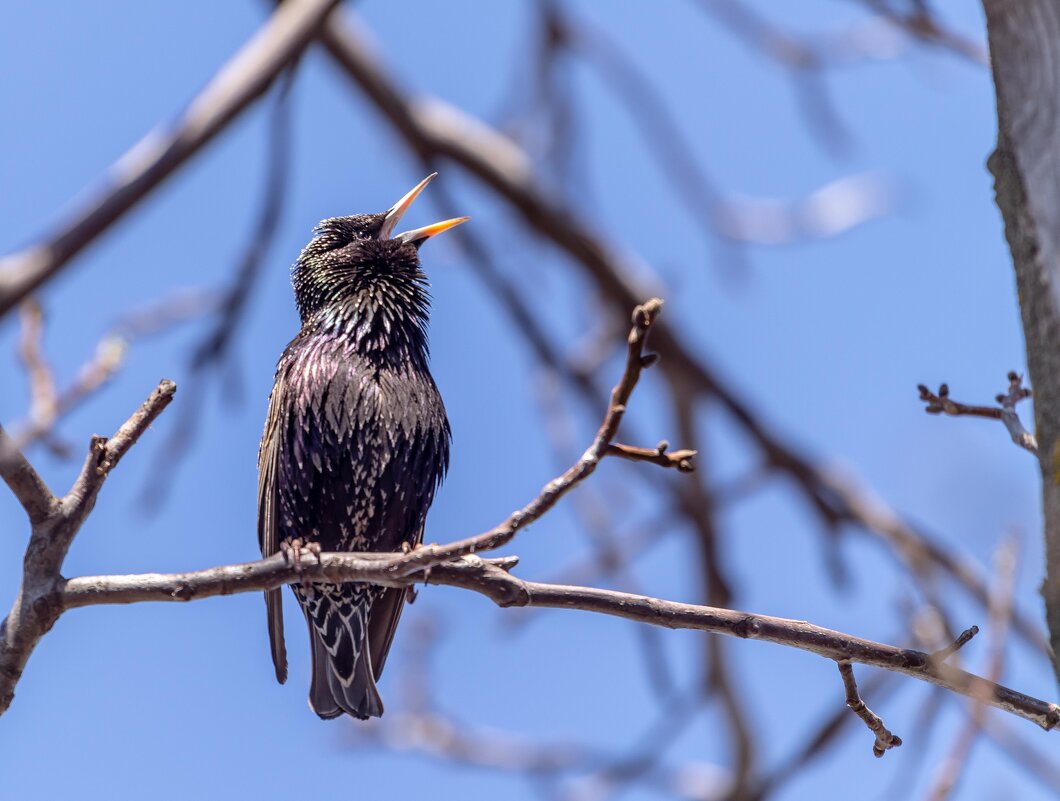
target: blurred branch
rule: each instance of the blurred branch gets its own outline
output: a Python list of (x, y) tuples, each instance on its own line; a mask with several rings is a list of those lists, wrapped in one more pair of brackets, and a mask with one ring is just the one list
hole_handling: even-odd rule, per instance
[(899, 11), (890, 0), (854, 0), (859, 3), (874, 10), (879, 16), (915, 40), (947, 50), (976, 64), (983, 66), (990, 66), (989, 56), (981, 42), (975, 41), (963, 36), (941, 22), (936, 13), (922, 0), (910, 0), (906, 4), (909, 10)]
[(248, 43), (226, 63), (173, 124), (151, 132), (112, 166), (109, 181), (47, 239), (0, 260), (0, 317), (65, 267), (74, 257), (208, 143), (270, 86), (281, 71), (295, 60), (316, 34), (340, 0), (289, 0), (276, 10)]
[(356, 728), (357, 741), (369, 740), (399, 751), (417, 751), (464, 765), (529, 775), (535, 778), (550, 778), (578, 768), (597, 757), (570, 743), (538, 744), (495, 729), (482, 729), (463, 726), (437, 712), (410, 713), (401, 712)]
[[(625, 261), (570, 209), (547, 197), (535, 183), (532, 161), (519, 146), (478, 119), (434, 97), (412, 95), (401, 89), (385, 71), (371, 49), (353, 26), (336, 16), (322, 29), (321, 40), (335, 62), (391, 124), (418, 158), (426, 160), (448, 159), (462, 167), (523, 218), (528, 227), (550, 241), (583, 270), (610, 306), (627, 310), (652, 291), (637, 275), (635, 266)], [(671, 328), (661, 327), (653, 336), (654, 347), (663, 358), (663, 370), (674, 394), (696, 394), (716, 400), (761, 449), (766, 466), (793, 478), (827, 526), (850, 523), (885, 543), (916, 577), (940, 571), (966, 590), (985, 609), (989, 596), (979, 567), (956, 556), (924, 532), (903, 522), (896, 513), (859, 488), (821, 470), (766, 426), (705, 361), (696, 356)], [(1044, 654), (1044, 640), (1038, 627), (1019, 614), (1014, 622), (1015, 630)]]
[(278, 229), (288, 191), (291, 155), (290, 150), (291, 130), (290, 95), (297, 68), (296, 61), (287, 67), (279, 81), (268, 123), (264, 185), (257, 217), (228, 287), (220, 293), (213, 323), (203, 338), (193, 347), (190, 360), (191, 389), (169, 434), (167, 446), (159, 451), (155, 467), (151, 472), (143, 494), (148, 506), (158, 508), (165, 500), (167, 491), (173, 484), (173, 477), (194, 439), (202, 414), (207, 383), (203, 379), (208, 371), (216, 370), (226, 377), (229, 395), (235, 395), (240, 382), (230, 356), (234, 341)]
[(264, 185), (261, 191), (261, 205), (243, 252), (229, 286), (221, 298), (214, 327), (194, 350), (191, 364), (193, 371), (199, 371), (212, 364), (220, 363), (228, 355), (233, 339), (259, 277), (279, 225), (288, 191), (291, 158), (290, 149), (291, 132), (290, 95), (297, 66), (293, 61), (280, 78), (269, 121)]
[(930, 414), (946, 414), (952, 416), (971, 416), (1002, 420), (1014, 443), (1032, 453), (1037, 454), (1037, 442), (1033, 434), (1025, 429), (1016, 411), (1016, 405), (1022, 400), (1031, 397), (1032, 390), (1022, 386), (1023, 377), (1012, 370), (1008, 375), (1009, 386), (1006, 392), (995, 397), (1001, 407), (974, 406), (950, 400), (948, 384), (942, 383), (937, 394), (933, 393), (923, 384), (918, 385), (920, 399), (926, 403), (925, 411)]
[[(991, 640), (987, 661), (985, 682), (995, 682), (1000, 680), (1004, 667), (1006, 639), (1012, 613), (1016, 573), (1016, 538), (1007, 538), (1001, 545), (996, 556), (997, 572), (996, 584), (989, 609), (989, 625)], [(988, 683), (972, 686), (970, 708), (967, 722), (956, 738), (949, 755), (941, 761), (933, 786), (925, 797), (929, 801), (944, 801), (954, 790), (962, 772), (969, 762), (971, 751), (982, 733), (984, 720), (987, 712), (984, 702), (989, 694)]]
[(28, 298), (21, 305), (21, 315), (22, 330), (18, 352), (28, 375), (30, 392), (29, 426), (44, 429), (50, 428), (57, 414), (57, 401), (54, 378), (51, 370), (46, 361), (43, 350), (44, 317), (41, 305), (35, 298)]
[(1013, 761), (1027, 771), (1028, 775), (1034, 777), (1060, 798), (1060, 768), (1057, 764), (1054, 753), (1050, 752), (1043, 753), (1031, 744), (1027, 738), (1020, 736), (1008, 722), (1008, 719), (1003, 719), (995, 715), (985, 715), (983, 722), (983, 730), (989, 741)]
[[(834, 708), (819, 725), (797, 743), (796, 748), (767, 774), (748, 797), (748, 801), (759, 801), (779, 792), (784, 785), (791, 781), (812, 762), (821, 758), (829, 748), (839, 742), (839, 736), (855, 719), (846, 706)], [(894, 687), (897, 675), (885, 671), (872, 674), (868, 681), (861, 683), (865, 693), (880, 696)]]
[(795, 84), (803, 115), (811, 130), (816, 131), (825, 144), (834, 149), (843, 149), (849, 145), (849, 136), (843, 126), (828, 92), (821, 73), (824, 68), (839, 62), (856, 60), (860, 54), (840, 37), (833, 47), (825, 43), (816, 43), (796, 36), (770, 23), (747, 3), (739, 0), (700, 0), (704, 10), (732, 33), (764, 56), (778, 63), (787, 70)]
[[(42, 390), (32, 389), (31, 408), (26, 420), (13, 426), (12, 438), (17, 449), (24, 449), (35, 442), (43, 441), (51, 451), (66, 458), (70, 454), (68, 445), (53, 436), (54, 428), (60, 419), (89, 398), (110, 381), (123, 365), (130, 346), (138, 339), (161, 332), (187, 320), (207, 313), (215, 304), (211, 294), (200, 292), (180, 292), (128, 314), (100, 338), (92, 355), (79, 370), (74, 380), (57, 394), (52, 386), (44, 402), (39, 399)], [(40, 341), (44, 320), (42, 309), (33, 301), (33, 312), (24, 315), (22, 354), (31, 376), (31, 389), (40, 379), (33, 376), (42, 366), (30, 366), (26, 351), (32, 341), (33, 359), (42, 364), (44, 358)]]

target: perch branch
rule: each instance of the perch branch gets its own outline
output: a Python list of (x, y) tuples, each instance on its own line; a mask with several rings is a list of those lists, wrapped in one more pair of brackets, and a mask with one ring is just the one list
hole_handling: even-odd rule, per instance
[(646, 360), (644, 352), (647, 336), (662, 303), (656, 299), (635, 308), (628, 340), (626, 367), (612, 394), (603, 422), (588, 449), (574, 466), (544, 487), (536, 498), (497, 527), (446, 546), (427, 546), (405, 553), (381, 554), (325, 553), (316, 558), (307, 551), (299, 565), (279, 554), (264, 560), (186, 573), (62, 578), (59, 574), (68, 545), (89, 512), (108, 473), (170, 401), (176, 386), (164, 381), (111, 439), (93, 438), (88, 458), (70, 493), (57, 504), (41, 483), (27, 490), (16, 459), (3, 461), (5, 478), (31, 506), (41, 506), (41, 493), (52, 509), (34, 526), (26, 556), (23, 585), (14, 607), (0, 630), (0, 712), (9, 707), (14, 687), (34, 646), (65, 610), (91, 605), (160, 601), (180, 601), (269, 589), (298, 581), (363, 582), (386, 586), (404, 586), (421, 582), (461, 587), (481, 593), (500, 605), (580, 609), (670, 628), (685, 628), (777, 643), (805, 650), (839, 662), (857, 662), (896, 671), (968, 696), (975, 693), (983, 702), (1051, 729), (1060, 724), (1060, 708), (952, 667), (926, 653), (877, 643), (803, 622), (707, 606), (697, 606), (615, 591), (527, 582), (510, 575), (517, 558), (483, 560), (473, 552), (499, 548), (551, 508), (564, 494), (594, 471), (614, 437)]
[(502, 607), (521, 606), (583, 610), (673, 629), (690, 629), (795, 647), (828, 659), (868, 665), (900, 673), (977, 700), (1051, 730), (1060, 724), (1060, 707), (939, 662), (929, 653), (883, 644), (805, 622), (721, 608), (681, 603), (647, 596), (594, 588), (546, 584), (522, 580), (510, 574), (517, 558), (486, 559), (470, 554), (442, 563), (422, 565), (418, 550), (403, 554), (321, 553), (318, 558), (305, 550), (299, 568), (279, 554), (264, 560), (185, 573), (82, 577), (62, 581), (49, 600), (64, 610), (91, 605), (148, 602), (180, 602), (236, 593), (262, 591), (298, 581), (339, 582), (357, 581), (387, 586), (405, 586), (419, 582), (464, 588), (484, 595)]

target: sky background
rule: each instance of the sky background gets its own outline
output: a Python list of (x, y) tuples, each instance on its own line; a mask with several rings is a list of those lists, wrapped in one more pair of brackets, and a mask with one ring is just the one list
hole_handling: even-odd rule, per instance
[[(1042, 564), (1036, 463), (992, 423), (928, 417), (916, 397), (916, 383), (949, 382), (957, 399), (987, 403), (1025, 361), (1011, 267), (985, 163), (997, 130), (988, 70), (927, 49), (827, 73), (826, 85), (850, 140), (842, 156), (828, 149), (807, 125), (789, 74), (737, 40), (692, 3), (585, 2), (568, 5), (579, 17), (605, 29), (650, 77), (715, 183), (737, 197), (798, 198), (847, 175), (873, 173), (893, 187), (893, 213), (839, 236), (777, 248), (749, 247), (737, 261), (711, 245), (702, 221), (680, 206), (625, 110), (593, 71), (575, 66), (566, 76), (578, 99), (580, 214), (661, 277), (668, 321), (770, 424), (822, 462), (860, 478), (882, 498), (987, 567), (1003, 535), (1020, 535), (1019, 603), (1038, 620)], [(289, 683), (273, 681), (260, 596), (250, 594), (189, 604), (89, 608), (66, 615), (36, 650), (0, 728), (0, 775), (9, 798), (114, 799), (147, 792), (158, 801), (201, 795), (236, 798), (413, 796), (533, 798), (533, 787), (512, 777), (360, 745), (349, 722), (323, 724), (306, 709), (308, 648), (288, 597)], [(207, 385), (188, 453), (167, 475), (166, 504), (152, 514), (142, 504), (148, 474), (175, 457), (165, 447), (182, 405), (195, 397), (187, 356), (205, 329), (194, 323), (133, 346), (127, 366), (104, 391), (63, 420), (58, 431), (80, 450), (91, 433), (111, 433), (163, 376), (178, 381), (177, 401), (118, 468), (69, 554), (66, 575), (193, 569), (256, 558), (256, 453), (276, 359), (297, 328), (288, 267), (321, 217), (386, 209), (423, 175), (390, 130), (315, 50), (303, 63), (294, 88), (294, 149), (286, 208), (228, 375)], [(33, 242), (141, 136), (174, 116), (264, 20), (263, 3), (44, 3), (5, 6), (0, 41), (0, 253)], [(632, 624), (577, 613), (537, 612), (517, 631), (479, 595), (446, 588), (425, 588), (405, 619), (381, 687), (390, 714), (400, 713), (418, 619), (437, 620), (439, 639), (430, 675), (437, 704), (460, 719), (519, 733), (534, 741), (585, 743), (618, 752), (633, 745), (659, 714)], [(252, 228), (263, 181), (268, 104), (258, 105), (98, 242), (44, 291), (48, 355), (64, 385), (115, 320), (180, 288), (213, 287), (227, 280)], [(433, 286), (432, 363), (455, 431), (451, 473), (429, 517), (428, 539), (442, 541), (480, 531), (530, 499), (559, 468), (540, 409), (541, 377), (528, 350), (469, 268), (455, 238), (440, 237), (422, 251)], [(722, 515), (722, 555), (742, 608), (800, 619), (891, 642), (903, 636), (897, 606), (910, 584), (879, 548), (856, 536), (843, 542), (854, 580), (839, 593), (828, 583), (814, 518), (781, 481)], [(357, 7), (383, 58), (404, 83), (494, 122), (527, 91), (526, 45), (535, 23), (531, 3), (420, 3), (365, 0)], [(949, 747), (960, 706), (943, 704), (944, 725), (922, 735), (917, 717), (931, 690), (905, 680), (878, 710), (907, 745), (875, 761), (867, 731), (853, 727), (836, 751), (792, 783), (780, 798), (847, 798), (852, 781), (885, 791), (903, 776), (922, 788)], [(518, 236), (519, 223), (451, 165), (439, 177), (551, 329), (569, 334), (572, 348), (589, 335), (596, 306), (587, 282), (549, 246)], [(790, 753), (800, 733), (843, 703), (834, 665), (810, 655), (758, 643), (729, 643), (768, 760)], [(546, 580), (586, 550), (586, 539), (568, 504), (505, 549), (522, 556), (521, 576)], [(668, 537), (637, 562), (637, 576), (654, 594), (677, 600), (700, 600), (688, 535)], [(982, 742), (955, 797), (1050, 797)], [(863, 18), (856, 3), (822, 0), (796, 4), (756, 3), (772, 19), (797, 31), (828, 33)], [(5, 610), (16, 591), (26, 530), (21, 509), (0, 491), (0, 600)], [(0, 322), (0, 421), (19, 421), (28, 407), (25, 377), (14, 355), (17, 328), (11, 316)], [(671, 762), (723, 763), (729, 751), (718, 717), (709, 709), (667, 751)], [(703, 415), (708, 467), (722, 480), (749, 465), (745, 442), (717, 417)], [(629, 466), (605, 464), (591, 489), (626, 520), (650, 520), (660, 509), (627, 493)], [(646, 444), (677, 437), (650, 372), (634, 400), (634, 418)], [(1056, 685), (1043, 659), (1014, 647), (1003, 681), (1040, 698), (1055, 698)], [(666, 631), (659, 639), (685, 683), (693, 679), (698, 634)], [(66, 491), (79, 465), (36, 449), (29, 454), (56, 491)], [(984, 27), (978, 2), (946, 3), (949, 23), (978, 40)], [(566, 453), (576, 454), (593, 436), (595, 416), (577, 412)], [(439, 218), (428, 191), (408, 216), (410, 228)], [(1055, 755), (1057, 740), (1013, 719), (1019, 732)], [(982, 611), (956, 603), (959, 625), (985, 624)], [(972, 666), (981, 666), (986, 646), (977, 640), (967, 650)]]

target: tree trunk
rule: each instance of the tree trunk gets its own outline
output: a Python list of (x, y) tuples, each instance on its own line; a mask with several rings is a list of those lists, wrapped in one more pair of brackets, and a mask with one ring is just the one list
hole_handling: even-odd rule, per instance
[(1002, 214), (1015, 269), (1031, 383), (1033, 387), (1040, 466), (1042, 474), (1046, 575), (1042, 589), (1058, 680), (1060, 672), (1056, 654), (1060, 652), (1060, 5), (1054, 0), (983, 0), (997, 100), (999, 144), (987, 163), (995, 178), (996, 200)]

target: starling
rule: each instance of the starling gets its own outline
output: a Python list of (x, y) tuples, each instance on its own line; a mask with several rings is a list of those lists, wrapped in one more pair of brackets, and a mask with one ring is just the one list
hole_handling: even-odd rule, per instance
[[(393, 236), (395, 224), (434, 176), (430, 175), (385, 212), (328, 219), (320, 223), (293, 268), (292, 280), (302, 328), (280, 357), (259, 453), (258, 535), (263, 557), (284, 549), (297, 557), (302, 547), (326, 551), (395, 551), (421, 543), (426, 514), (448, 465), (450, 430), (442, 400), (428, 367), (428, 281), (420, 266), (418, 250), (425, 240), (468, 219), (455, 218)], [(345, 713), (360, 719), (382, 715), (383, 707), (377, 686), (405, 600), (405, 590), (358, 583), (291, 585), (307, 621), (312, 652), (311, 709), (326, 720)], [(269, 636), (277, 679), (283, 684), (287, 675), (280, 589), (266, 591)]]

